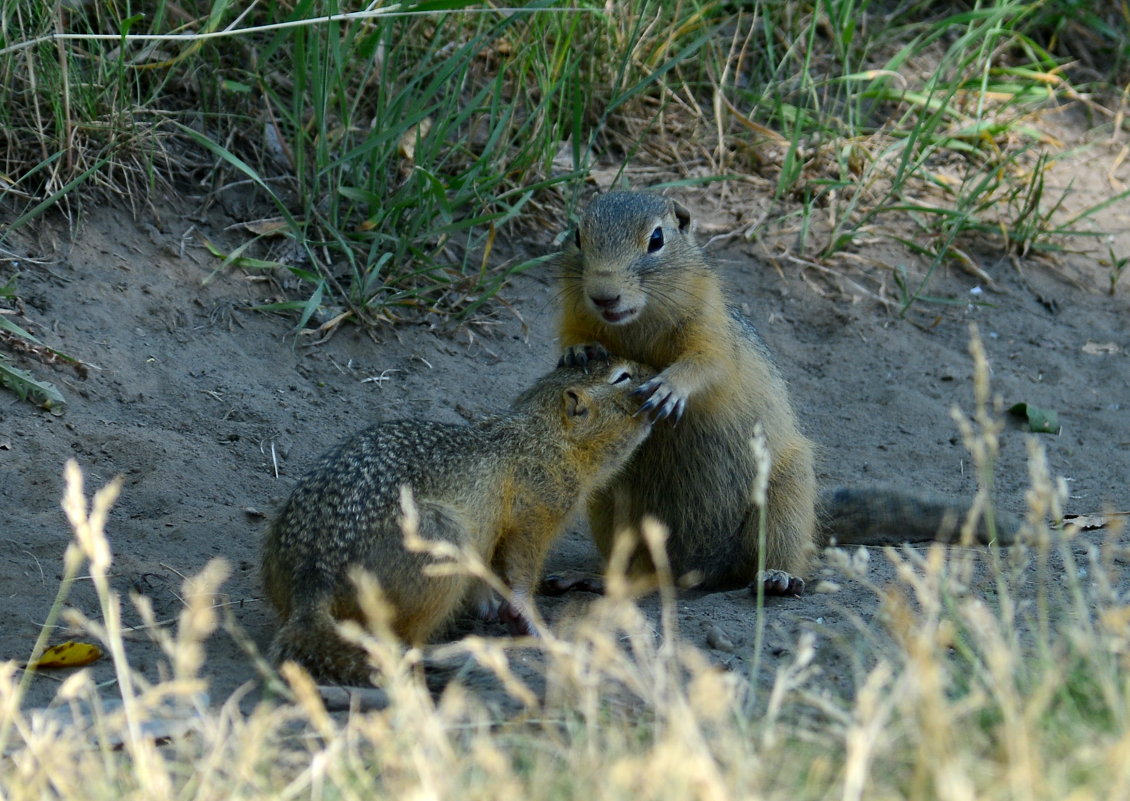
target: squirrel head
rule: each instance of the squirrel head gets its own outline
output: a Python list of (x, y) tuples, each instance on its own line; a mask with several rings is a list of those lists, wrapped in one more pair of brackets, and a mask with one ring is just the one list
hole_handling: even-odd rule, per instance
[(674, 200), (653, 194), (629, 192), (612, 192), (596, 197), (585, 210), (576, 229), (565, 246), (563, 257), (566, 279), (579, 280), (583, 288), (585, 306), (602, 322), (611, 326), (627, 325), (642, 316), (649, 304), (656, 304), (668, 286), (676, 283), (671, 277), (673, 271), (694, 269), (704, 265), (704, 259), (694, 239), (689, 211)]
[(615, 359), (591, 361), (586, 367), (561, 366), (540, 378), (515, 401), (515, 409), (540, 407), (534, 418), (543, 419), (547, 416), (559, 420), (559, 426), (555, 426), (554, 439), (576, 456), (565, 459), (585, 465), (585, 472), (597, 476), (609, 475), (623, 466), (639, 444), (646, 438), (651, 428), (650, 415), (639, 413), (640, 401), (630, 393), (656, 374), (651, 368), (628, 360)]

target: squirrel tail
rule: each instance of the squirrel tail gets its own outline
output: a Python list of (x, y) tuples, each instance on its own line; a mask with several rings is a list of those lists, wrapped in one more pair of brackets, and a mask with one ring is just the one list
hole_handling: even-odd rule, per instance
[(290, 660), (304, 667), (316, 680), (329, 681), (350, 685), (368, 686), (371, 682), (372, 668), (363, 649), (343, 639), (339, 634), (327, 601), (298, 611), (283, 623), (272, 642), (269, 655), (274, 665)]
[[(970, 504), (903, 490), (880, 488), (836, 488), (821, 492), (818, 515), (821, 540), (826, 543), (832, 540), (847, 544), (878, 545), (894, 545), (910, 542), (958, 542), (970, 510)], [(1022, 522), (1017, 516), (996, 509), (991, 530), (984, 516), (978, 520), (973, 533), (980, 544), (1010, 545), (1015, 541)]]

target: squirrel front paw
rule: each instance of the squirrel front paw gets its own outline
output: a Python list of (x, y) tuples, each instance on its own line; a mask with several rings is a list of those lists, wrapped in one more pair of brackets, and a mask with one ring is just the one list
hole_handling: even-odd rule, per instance
[(650, 414), (653, 422), (658, 422), (669, 417), (675, 425), (681, 420), (685, 412), (688, 396), (686, 392), (680, 390), (663, 377), (663, 373), (644, 383), (633, 391), (632, 395), (645, 399), (637, 413), (643, 413)]
[(610, 353), (599, 343), (589, 343), (572, 345), (565, 348), (558, 362), (558, 366), (573, 366), (586, 367), (590, 361), (609, 361), (611, 357)]

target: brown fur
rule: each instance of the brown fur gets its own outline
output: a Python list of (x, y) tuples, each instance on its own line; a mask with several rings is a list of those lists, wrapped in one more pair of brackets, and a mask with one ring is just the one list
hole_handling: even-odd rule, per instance
[(343, 641), (336, 632), (336, 620), (362, 617), (350, 571), (357, 566), (373, 574), (392, 609), (392, 631), (408, 643), (423, 643), (442, 629), (477, 589), (469, 575), (430, 576), (425, 572), (432, 557), (404, 547), (401, 519), (400, 487), (409, 486), (420, 515), (419, 536), (471, 549), (513, 589), (518, 614), (529, 613), (546, 551), (580, 502), (613, 477), (651, 428), (628, 393), (653, 372), (619, 359), (588, 371), (563, 367), (543, 377), (517, 399), (508, 412), (468, 427), (417, 421), (384, 422), (362, 431), (324, 455), (298, 484), (266, 533), (262, 549), (262, 577), (266, 592), (283, 621), (270, 650), (275, 661), (294, 659), (320, 678), (359, 683), (368, 680), (369, 668), (362, 650)]
[[(661, 372), (641, 389), (655, 415), (678, 421), (659, 424), (614, 483), (594, 496), (588, 507), (594, 539), (607, 559), (617, 532), (635, 530), (644, 515), (652, 515), (669, 527), (668, 557), (675, 572), (705, 586), (722, 587), (751, 582), (757, 573), (759, 515), (752, 499), (757, 466), (751, 444), (757, 422), (762, 425), (770, 456), (765, 567), (795, 575), (805, 573), (816, 547), (834, 533), (844, 542), (886, 542), (909, 526), (905, 540), (933, 538), (946, 521), (962, 520), (967, 507), (895, 492), (833, 491), (817, 499), (813, 444), (801, 433), (785, 382), (751, 322), (727, 304), (721, 280), (694, 239), (687, 211), (673, 201), (656, 195), (618, 192), (598, 197), (583, 214), (576, 235), (561, 254), (563, 302), (560, 330), (564, 363), (582, 363), (607, 352), (650, 365)], [(632, 560), (637, 573), (654, 569), (642, 546)], [(1002, 530), (1015, 528), (1014, 520), (1000, 521)]]

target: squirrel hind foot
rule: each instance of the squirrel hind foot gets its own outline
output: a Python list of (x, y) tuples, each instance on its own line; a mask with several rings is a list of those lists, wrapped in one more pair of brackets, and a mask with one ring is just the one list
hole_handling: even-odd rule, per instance
[(572, 572), (564, 574), (552, 575), (544, 578), (539, 588), (539, 593), (550, 596), (559, 596), (575, 591), (599, 594), (604, 594), (605, 590), (603, 579), (586, 573)]
[(760, 585), (765, 596), (799, 596), (805, 592), (805, 581), (801, 578), (782, 570), (774, 569), (759, 571), (754, 581), (749, 586), (751, 593), (756, 596)]

